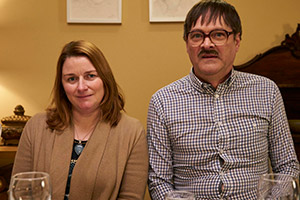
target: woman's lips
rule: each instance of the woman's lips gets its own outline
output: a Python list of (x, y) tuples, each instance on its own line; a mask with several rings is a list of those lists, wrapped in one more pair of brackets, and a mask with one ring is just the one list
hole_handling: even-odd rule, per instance
[(92, 96), (93, 95), (81, 95), (79, 96), (76, 97), (82, 99), (85, 98)]

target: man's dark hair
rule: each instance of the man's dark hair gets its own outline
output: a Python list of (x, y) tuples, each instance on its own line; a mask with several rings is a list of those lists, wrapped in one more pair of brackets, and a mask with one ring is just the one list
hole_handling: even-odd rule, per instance
[(183, 37), (186, 42), (187, 38), (187, 37), (191, 29), (196, 23), (199, 17), (201, 16), (201, 26), (205, 23), (209, 24), (210, 22), (216, 23), (217, 19), (221, 20), (223, 17), (224, 23), (232, 29), (235, 36), (239, 33), (240, 33), (240, 39), (242, 34), (242, 30), (240, 18), (237, 12), (234, 7), (230, 4), (222, 0), (202, 0), (191, 8), (186, 17), (184, 25), (184, 35)]

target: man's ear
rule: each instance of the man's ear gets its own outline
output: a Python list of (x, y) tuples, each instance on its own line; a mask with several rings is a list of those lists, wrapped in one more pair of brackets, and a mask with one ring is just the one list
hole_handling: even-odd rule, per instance
[(236, 33), (234, 40), (235, 40), (236, 52), (239, 50), (241, 40), (240, 33), (238, 33), (237, 35)]

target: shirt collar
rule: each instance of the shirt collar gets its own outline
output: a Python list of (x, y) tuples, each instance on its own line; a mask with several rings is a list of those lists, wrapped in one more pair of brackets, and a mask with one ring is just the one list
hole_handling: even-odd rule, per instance
[[(193, 67), (192, 67), (189, 74), (190, 80), (192, 85), (196, 90), (201, 91), (207, 90), (208, 88), (212, 88), (210, 84), (204, 82), (199, 79), (198, 78), (194, 73)], [(218, 86), (222, 86), (220, 85), (227, 87), (225, 86), (230, 87), (232, 85), (236, 78), (237, 73), (236, 72), (233, 68), (230, 75), (223, 83), (222, 83)]]

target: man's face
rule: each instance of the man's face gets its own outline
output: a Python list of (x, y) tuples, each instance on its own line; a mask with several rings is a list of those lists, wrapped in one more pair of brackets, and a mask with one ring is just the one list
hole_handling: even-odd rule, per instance
[[(212, 43), (209, 37), (204, 38), (203, 43), (197, 46), (193, 46), (190, 41), (188, 36), (186, 43), (187, 52), (192, 63), (195, 75), (202, 81), (210, 83), (215, 87), (220, 83), (224, 81), (228, 76), (232, 68), (235, 57), (240, 45), (240, 35), (238, 34), (234, 38), (234, 34), (230, 34), (226, 42), (222, 45), (216, 45)], [(221, 20), (217, 19), (216, 23), (212, 22), (208, 24), (207, 23), (201, 24), (201, 18), (200, 16), (193, 28), (192, 26), (191, 31), (199, 30), (208, 35), (212, 30), (221, 29), (232, 32), (231, 28), (225, 24), (225, 23), (222, 17)]]

